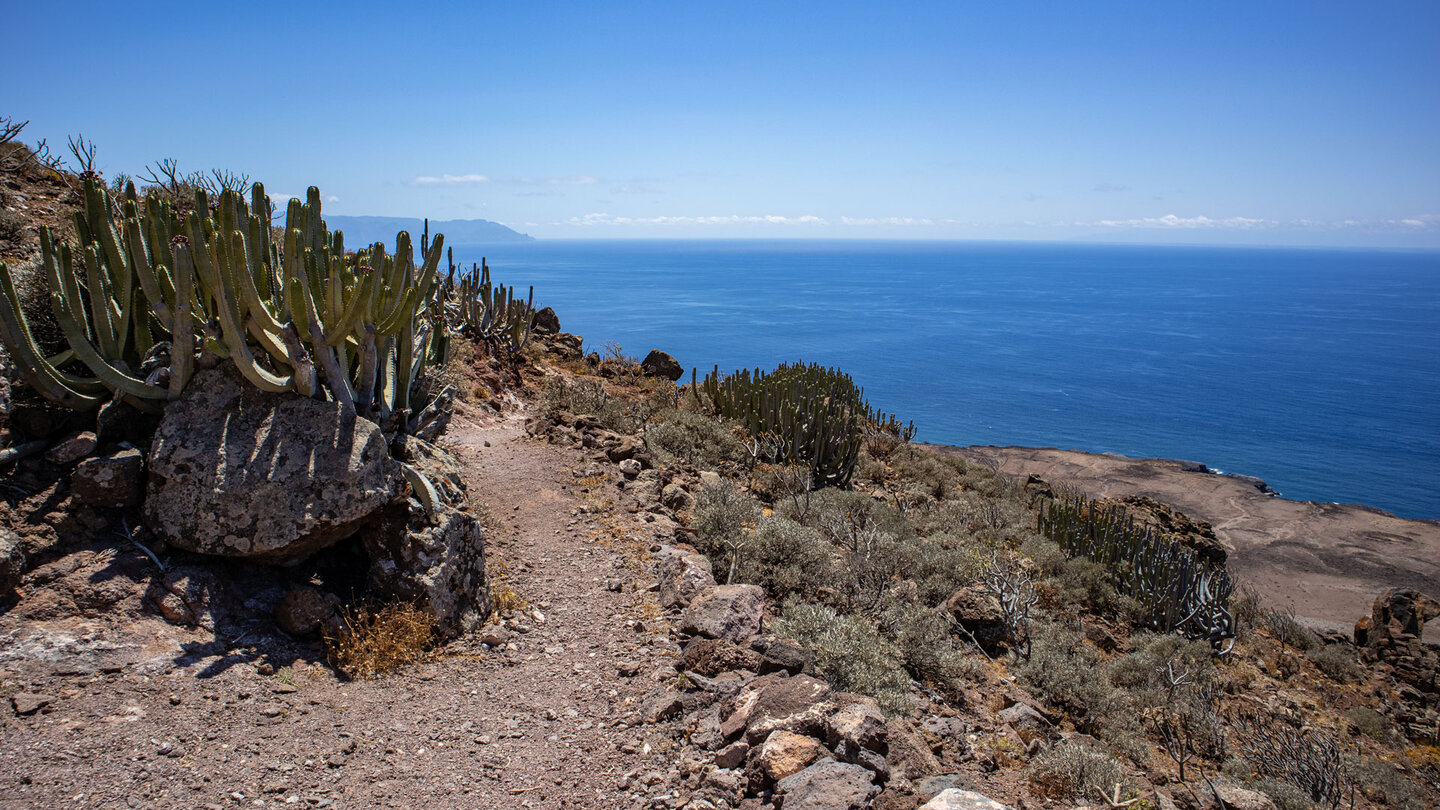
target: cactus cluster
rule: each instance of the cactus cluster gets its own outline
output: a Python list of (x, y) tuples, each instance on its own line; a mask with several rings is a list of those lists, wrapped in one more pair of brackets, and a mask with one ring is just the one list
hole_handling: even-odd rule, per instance
[(692, 370), (692, 387), (697, 398), (703, 393), (717, 415), (740, 423), (759, 442), (761, 461), (809, 466), (815, 487), (846, 486), (852, 477), (862, 442), (861, 424), (870, 415), (861, 390), (856, 387), (850, 377), (836, 369), (799, 363), (781, 365), (772, 372), (744, 370), (722, 376), (717, 367), (698, 385)]
[(444, 391), (426, 408), (417, 408), (411, 397), (427, 365), (444, 362), (449, 343), (444, 322), (433, 318), (443, 237), (422, 237), (423, 265), (416, 266), (408, 233), (398, 233), (393, 255), (380, 244), (347, 255), (341, 232), (331, 233), (322, 218), (319, 189), (309, 188), (306, 202), (290, 200), (282, 241), (271, 238), (272, 204), (259, 183), (252, 185), (249, 203), (238, 191), (226, 190), (213, 202), (199, 189), (190, 213), (182, 213), (152, 194), (141, 200), (130, 183), (118, 208), (93, 176), (84, 178), (85, 209), (74, 216), (80, 245), (76, 251), (41, 229), (42, 267), (50, 287), (53, 310), (71, 348), (56, 357), (45, 357), (31, 336), (8, 268), (0, 263), (0, 339), (19, 361), (27, 382), (50, 399), (77, 410), (92, 409), (118, 397), (144, 409), (180, 395), (195, 368), (230, 360), (247, 380), (263, 390), (330, 399), (380, 423), (390, 433), (420, 433), (437, 418), (449, 396)]
[(1109, 573), (1119, 593), (1135, 600), (1141, 608), (1141, 624), (1160, 632), (1179, 632), (1189, 638), (1207, 640), (1221, 653), (1227, 652), (1235, 637), (1234, 624), (1227, 605), (1234, 586), (1225, 567), (1211, 564), (1181, 543), (1160, 534), (1152, 527), (1138, 525), (1120, 505), (1100, 505), (1081, 496), (1042, 503), (1038, 518), (1038, 532), (1056, 542), (1069, 556), (1084, 556), (1102, 565)]
[(455, 331), (473, 340), (483, 342), (494, 355), (502, 351), (512, 359), (524, 348), (531, 334), (535, 316), (532, 285), (527, 301), (515, 297), (515, 289), (492, 283), (488, 266), (484, 258), (478, 267), (473, 265), (468, 273), (455, 267), (452, 256), (448, 258), (449, 272), (442, 285), (441, 303), (445, 319)]

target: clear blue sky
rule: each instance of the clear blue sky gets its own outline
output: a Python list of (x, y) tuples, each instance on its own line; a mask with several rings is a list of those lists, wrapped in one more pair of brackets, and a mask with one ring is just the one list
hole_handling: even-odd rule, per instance
[(108, 176), (172, 156), (186, 168), (226, 167), (247, 172), (280, 195), (319, 185), (332, 213), (492, 219), (540, 237), (851, 237), (1065, 239), (1440, 247), (1440, 2), (1295, 3), (880, 3), (816, 3), (498, 3), (414, 4), (126, 3), (6, 4), (5, 86), (0, 115), (32, 120), (26, 136), (61, 144), (76, 131), (94, 139)]

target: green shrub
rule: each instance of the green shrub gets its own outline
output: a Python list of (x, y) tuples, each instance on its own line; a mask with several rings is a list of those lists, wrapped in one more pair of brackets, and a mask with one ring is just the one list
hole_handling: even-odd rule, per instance
[(1348, 764), (1353, 778), (1364, 794), (1378, 805), (1399, 810), (1423, 810), (1428, 807), (1435, 807), (1440, 799), (1433, 788), (1428, 793), (1424, 788), (1407, 778), (1391, 764), (1369, 757), (1357, 758)]
[(990, 554), (988, 549), (952, 535), (937, 535), (932, 537), (916, 538), (908, 543), (908, 571), (906, 575), (916, 583), (919, 601), (928, 606), (935, 607), (945, 602), (958, 590), (979, 580), (990, 561)]
[(925, 494), (938, 499), (944, 499), (952, 495), (960, 480), (960, 470), (955, 469), (957, 461), (963, 470), (963, 460), (946, 457), (916, 446), (903, 445), (894, 449), (889, 458), (891, 470), (902, 484), (901, 489), (907, 484), (914, 485)]
[(647, 445), (662, 461), (688, 464), (701, 469), (719, 470), (727, 466), (738, 466), (746, 460), (747, 456), (744, 446), (729, 428), (711, 416), (683, 411), (672, 410), (665, 413), (661, 423), (648, 428), (646, 435)]
[(1250, 783), (1249, 787), (1262, 793), (1271, 799), (1275, 804), (1278, 810), (1314, 810), (1316, 806), (1303, 790), (1289, 783), (1272, 779), (1261, 779)]
[(1355, 731), (1381, 741), (1386, 741), (1393, 735), (1394, 727), (1392, 721), (1383, 714), (1365, 706), (1357, 706), (1346, 712), (1346, 718)]
[(1075, 557), (1069, 559), (1063, 566), (1058, 580), (1062, 590), (1062, 598), (1069, 606), (1088, 607), (1101, 612), (1112, 612), (1117, 605), (1117, 595), (1108, 572), (1100, 563), (1085, 557)]
[(1346, 644), (1329, 644), (1308, 651), (1307, 655), (1319, 670), (1332, 679), (1343, 682), (1361, 680), (1365, 674), (1353, 651)]
[(1138, 793), (1118, 762), (1111, 756), (1075, 743), (1061, 743), (1033, 758), (1027, 769), (1027, 775), (1046, 797), (1073, 800), (1113, 797), (1118, 787), (1121, 802), (1137, 798)]
[(1103, 668), (1098, 667), (1100, 656), (1095, 649), (1084, 643), (1082, 633), (1045, 621), (1034, 621), (1031, 628), (1032, 649), (1030, 658), (1021, 663), (1017, 670), (1020, 682), (1045, 701), (1080, 715), (1103, 709), (1113, 698), (1113, 688)]
[(723, 582), (743, 541), (747, 526), (752, 525), (760, 514), (760, 508), (754, 499), (727, 480), (723, 479), (717, 483), (701, 487), (694, 510), (695, 527), (701, 548), (711, 558), (718, 579)]
[(1066, 564), (1070, 559), (1056, 543), (1035, 534), (1023, 542), (1019, 550), (1022, 556), (1029, 558), (1034, 564), (1041, 575), (1047, 577), (1055, 577), (1064, 571)]
[(772, 515), (760, 518), (758, 525), (740, 545), (734, 557), (734, 581), (761, 585), (765, 587), (773, 598), (780, 599), (792, 594), (813, 597), (835, 579), (833, 549), (815, 530), (782, 517)]
[(901, 657), (894, 644), (882, 638), (873, 624), (860, 618), (841, 615), (831, 608), (792, 597), (785, 601), (782, 616), (774, 624), (775, 632), (814, 649), (816, 666), (836, 689), (870, 695), (889, 713), (909, 713), (907, 696), (910, 678), (900, 663)]
[(1298, 620), (1293, 609), (1270, 611), (1264, 615), (1262, 620), (1264, 628), (1282, 645), (1308, 652), (1321, 647), (1323, 643), (1320, 637)]
[(956, 647), (949, 623), (942, 614), (914, 603), (896, 603), (888, 606), (881, 614), (881, 628), (887, 636), (894, 640), (905, 666), (916, 679), (931, 685), (947, 695), (959, 695), (963, 682), (979, 676), (981, 666), (976, 657), (968, 655)]

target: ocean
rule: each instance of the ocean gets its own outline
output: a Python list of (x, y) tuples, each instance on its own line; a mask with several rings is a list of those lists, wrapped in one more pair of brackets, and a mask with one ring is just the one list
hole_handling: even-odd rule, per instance
[(1274, 249), (990, 242), (554, 240), (456, 249), (457, 263), (487, 258), (496, 281), (535, 289), (536, 306), (552, 306), (566, 331), (583, 335), (588, 352), (615, 343), (637, 358), (658, 347), (689, 368), (732, 370), (800, 360), (838, 366), (852, 375), (872, 404), (916, 423), (919, 440), (935, 443), (1040, 446), (1199, 461), (1222, 471), (1258, 476), (1288, 498), (1370, 504), (1407, 517), (1440, 518), (1440, 252)]

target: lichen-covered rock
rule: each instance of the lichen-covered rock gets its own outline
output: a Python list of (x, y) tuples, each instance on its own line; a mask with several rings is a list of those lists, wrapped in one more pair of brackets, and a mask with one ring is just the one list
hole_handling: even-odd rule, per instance
[(681, 616), (680, 631), (690, 634), (725, 639), (739, 644), (760, 633), (764, 604), (764, 589), (754, 585), (723, 585), (709, 588), (694, 599)]
[(713, 677), (725, 671), (744, 670), (755, 671), (762, 659), (759, 654), (728, 641), (717, 639), (698, 638), (692, 641), (686, 646), (681, 655), (681, 663), (686, 671), (697, 673), (703, 676)]
[(696, 500), (691, 493), (678, 483), (669, 483), (663, 489), (661, 495), (661, 503), (666, 507), (676, 512), (687, 512), (694, 508)]
[(1234, 810), (1276, 810), (1277, 805), (1270, 797), (1263, 793), (1245, 788), (1225, 777), (1221, 776), (1209, 781), (1208, 785), (1222, 804), (1220, 806)]
[(532, 329), (536, 334), (552, 335), (560, 332), (561, 326), (558, 316), (553, 308), (547, 306), (536, 312), (532, 322)]
[(895, 774), (904, 776), (912, 781), (942, 773), (941, 764), (930, 749), (923, 736), (909, 721), (902, 718), (893, 718), (886, 724), (886, 737), (888, 748), (887, 761)]
[(1379, 595), (1374, 602), (1372, 610), (1372, 623), (1369, 634), (1369, 642), (1372, 646), (1383, 647), (1388, 646), (1401, 636), (1423, 637), (1425, 622), (1440, 616), (1440, 602), (1418, 591), (1408, 588), (1392, 588)]
[(10, 593), (19, 583), (24, 573), (26, 562), (25, 550), (21, 540), (14, 532), (0, 527), (0, 599)]
[(50, 463), (62, 466), (71, 464), (87, 456), (97, 448), (97, 437), (95, 433), (90, 431), (82, 431), (60, 441), (47, 450), (44, 457)]
[(886, 749), (885, 716), (871, 700), (852, 702), (829, 716), (826, 722), (826, 742), (833, 748), (847, 742), (868, 750), (882, 752)]
[(763, 656), (759, 671), (762, 675), (774, 672), (787, 672), (791, 674), (798, 674), (812, 668), (814, 653), (797, 642), (771, 635), (761, 635), (751, 640), (750, 648)]
[(683, 552), (677, 549), (670, 549), (667, 554), (663, 549), (658, 569), (659, 599), (661, 606), (667, 608), (688, 606), (693, 599), (716, 584), (710, 561), (703, 555)]
[(169, 405), (151, 446), (145, 513), (149, 527), (173, 547), (204, 554), (274, 561), (297, 559), (354, 534), (380, 508), (394, 501), (401, 487), (400, 476), (378, 426), (335, 404), (288, 394), (265, 394), (229, 371), (217, 369), (198, 373), (181, 399)]
[(941, 792), (925, 804), (921, 806), (920, 810), (1014, 810), (1010, 807), (976, 792), (954, 788), (950, 788)]
[(957, 591), (946, 603), (946, 608), (960, 626), (982, 646), (992, 651), (1008, 637), (1009, 631), (999, 604), (994, 595), (982, 585), (972, 585)]
[(859, 810), (866, 807), (879, 791), (872, 781), (870, 772), (857, 765), (843, 763), (827, 758), (779, 781), (777, 791), (784, 799), (779, 805), (784, 810)]
[(103, 456), (87, 459), (77, 466), (71, 477), (71, 495), (77, 502), (93, 507), (123, 508), (140, 505), (145, 497), (144, 458), (137, 448), (128, 448)]
[(824, 736), (826, 720), (834, 706), (826, 702), (832, 690), (825, 681), (805, 675), (777, 679), (760, 690), (747, 718), (745, 737), (753, 745), (765, 739), (777, 729), (815, 736)]
[(485, 574), (484, 538), (480, 522), (470, 513), (440, 504), (433, 520), (422, 505), (412, 500), (383, 511), (360, 532), (360, 539), (371, 561), (367, 582), (374, 591), (390, 598), (411, 602), (435, 616), (437, 632), (446, 637), (453, 637), (477, 627), (490, 612), (492, 604)]

